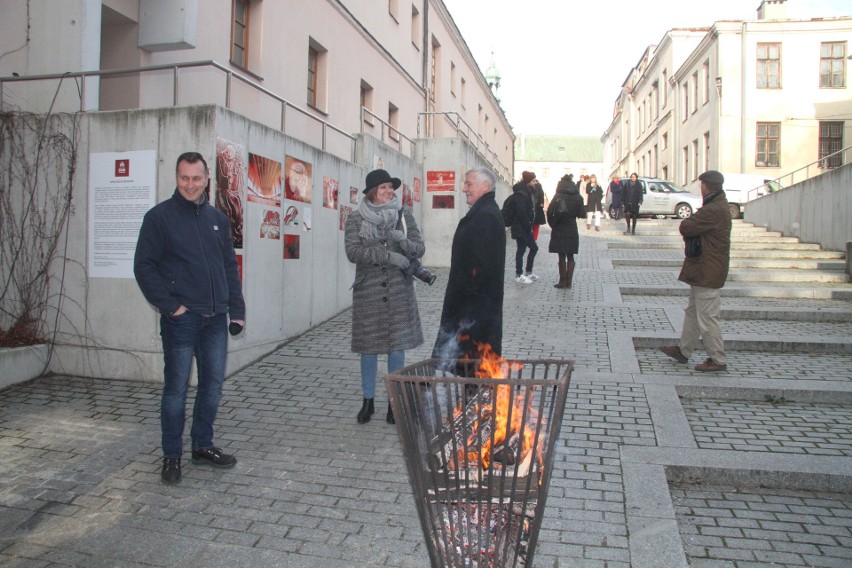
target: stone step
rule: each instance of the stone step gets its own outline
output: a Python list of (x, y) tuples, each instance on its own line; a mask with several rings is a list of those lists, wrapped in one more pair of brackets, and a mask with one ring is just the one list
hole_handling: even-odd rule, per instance
[[(732, 252), (740, 250), (765, 251), (821, 251), (819, 244), (803, 243), (777, 243), (771, 242), (767, 243), (753, 242), (732, 242)], [(643, 250), (658, 249), (683, 249), (683, 240), (681, 238), (664, 241), (659, 240), (649, 243), (644, 243), (640, 240), (634, 240), (623, 242), (614, 242), (608, 243), (609, 250), (618, 249), (639, 249)]]
[[(750, 298), (797, 299), (834, 300), (852, 301), (852, 286), (823, 286), (819, 284), (809, 286), (785, 287), (774, 287), (770, 286), (758, 287), (751, 287), (731, 285), (726, 285), (721, 291), (722, 297)], [(622, 295), (655, 296), (681, 296), (685, 297), (689, 295), (689, 287), (685, 285), (672, 286), (632, 285), (620, 285), (619, 290)]]
[(793, 251), (785, 250), (757, 250), (735, 249), (731, 251), (731, 258), (747, 259), (751, 258), (760, 259), (822, 260), (837, 260), (845, 262), (845, 254), (841, 252), (820, 250)]
[(751, 270), (747, 269), (739, 270), (732, 269), (729, 273), (727, 281), (730, 282), (810, 282), (833, 283), (847, 283), (849, 279), (848, 275), (843, 272), (816, 270)]
[[(729, 265), (731, 269), (787, 270), (839, 272), (845, 272), (846, 265), (845, 261), (828, 261), (792, 259), (754, 259), (742, 260), (732, 259)], [(614, 267), (679, 267), (683, 264), (681, 259), (613, 259), (612, 263)]]

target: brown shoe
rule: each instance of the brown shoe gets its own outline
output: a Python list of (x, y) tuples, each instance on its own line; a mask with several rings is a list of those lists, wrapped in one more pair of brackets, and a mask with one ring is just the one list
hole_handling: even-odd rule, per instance
[(694, 367), (695, 370), (703, 372), (715, 372), (726, 371), (727, 367), (725, 364), (719, 364), (715, 362), (712, 358), (707, 358), (705, 362), (699, 364)]
[(689, 358), (685, 357), (678, 346), (664, 346), (659, 348), (659, 350), (668, 356), (674, 359), (680, 363), (687, 363)]

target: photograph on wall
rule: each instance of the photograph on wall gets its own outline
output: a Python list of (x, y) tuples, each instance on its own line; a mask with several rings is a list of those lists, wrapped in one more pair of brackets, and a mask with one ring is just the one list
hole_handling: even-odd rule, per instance
[(216, 145), (216, 192), (215, 207), (224, 213), (229, 220), (234, 248), (240, 250), (243, 246), (244, 208), (243, 201), (246, 191), (246, 148), (241, 145), (222, 138), (217, 138)]
[(283, 229), (296, 229), (301, 222), (300, 211), (298, 207), (294, 205), (289, 205), (285, 208), (281, 223)]
[(304, 207), (301, 212), (302, 217), (301, 224), (302, 228), (305, 232), (312, 230), (312, 208), (308, 207)]
[(261, 217), (260, 230), (260, 238), (280, 240), (281, 230), (281, 219), (280, 212), (276, 210), (263, 209)]
[(339, 196), (339, 184), (338, 180), (323, 176), (323, 207), (333, 209), (337, 209)]
[(401, 187), (402, 189), (402, 204), (409, 207), (409, 208), (413, 208), (413, 195), (411, 189), (408, 185), (403, 183)]
[(427, 171), (427, 192), (452, 191), (455, 189), (455, 171)]
[(357, 204), (358, 202), (360, 192), (359, 188), (355, 187), (350, 187), (350, 203), (353, 204)]
[(289, 200), (311, 203), (312, 199), (312, 164), (285, 155), (285, 169), (286, 173), (285, 186), (285, 197)]
[(249, 153), (247, 193), (249, 202), (253, 202), (280, 207), (282, 192), (282, 171), (280, 162), (255, 154)]
[(434, 195), (432, 198), (432, 209), (454, 209), (454, 203), (455, 195)]
[(349, 216), (352, 212), (353, 208), (345, 205), (341, 205), (339, 211), (340, 211), (339, 220), (339, 231), (345, 231), (345, 227)]
[(414, 202), (419, 203), (421, 202), (421, 179), (415, 177), (413, 181), (413, 196)]
[(285, 260), (296, 259), (300, 258), (300, 235), (293, 235), (285, 234), (283, 237), (284, 250), (283, 248), (283, 257)]

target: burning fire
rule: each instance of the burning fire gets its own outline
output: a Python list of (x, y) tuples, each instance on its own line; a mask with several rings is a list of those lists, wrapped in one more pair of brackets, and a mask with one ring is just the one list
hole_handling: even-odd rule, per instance
[[(457, 458), (459, 462), (479, 465), (484, 469), (488, 469), (492, 462), (492, 452), (503, 451), (499, 460), (503, 465), (513, 465), (518, 456), (522, 462), (527, 459), (532, 448), (537, 428), (538, 413), (533, 407), (534, 396), (531, 390), (525, 399), (517, 395), (512, 397), (511, 386), (503, 384), (496, 386), (496, 400), (488, 403), (477, 403), (477, 420), (470, 424), (471, 432), (467, 440), (468, 453), (465, 457), (463, 448), (459, 449)], [(523, 369), (522, 363), (507, 361), (495, 352), (490, 344), (477, 343), (479, 366), (475, 373), (476, 377), (500, 379), (509, 378), (509, 371)], [(479, 436), (480, 424), (489, 420), (494, 417), (494, 432), (489, 436), (484, 436), (479, 451), (475, 451)], [(454, 418), (458, 417), (464, 410), (461, 403), (455, 408)], [(540, 459), (543, 442), (540, 438), (538, 452)], [(522, 435), (524, 440), (517, 439)]]

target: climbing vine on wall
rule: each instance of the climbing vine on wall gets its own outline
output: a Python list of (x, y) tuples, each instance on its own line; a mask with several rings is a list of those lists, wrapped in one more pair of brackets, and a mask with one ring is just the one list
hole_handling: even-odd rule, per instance
[[(21, 346), (46, 342), (50, 304), (52, 269), (61, 270), (62, 266), (53, 266), (56, 260), (63, 257), (67, 234), (67, 222), (71, 209), (75, 175), (78, 115), (56, 114), (47, 116), (20, 112), (0, 111), (0, 346)], [(55, 313), (59, 313), (59, 306), (53, 306)]]

